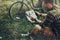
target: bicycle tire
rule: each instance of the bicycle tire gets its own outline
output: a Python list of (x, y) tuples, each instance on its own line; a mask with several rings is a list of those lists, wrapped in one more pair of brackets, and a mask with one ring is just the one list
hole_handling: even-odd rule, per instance
[[(31, 0), (33, 8), (34, 7), (36, 7), (35, 2), (35, 0)], [(36, 2), (37, 2), (37, 1), (36, 0)]]
[(15, 2), (10, 6), (9, 11), (9, 15), (10, 19), (16, 21), (13, 17), (11, 11), (12, 7), (16, 4), (20, 3), (21, 5), (21, 6), (18, 11), (18, 13), (21, 11), (24, 5), (26, 6), (29, 11), (29, 9), (28, 4), (27, 6), (24, 2), (20, 1), (16, 1), (18, 2)]

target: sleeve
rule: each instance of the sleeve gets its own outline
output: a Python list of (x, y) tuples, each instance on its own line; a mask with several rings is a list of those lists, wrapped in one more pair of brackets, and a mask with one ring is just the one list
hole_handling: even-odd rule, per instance
[(43, 23), (44, 26), (50, 27), (54, 20), (54, 16), (52, 14), (48, 13), (44, 22)]
[(32, 21), (31, 18), (31, 17), (35, 19), (37, 19), (37, 17), (34, 11), (32, 10), (28, 11), (27, 10), (25, 14), (27, 14), (25, 16), (27, 17), (28, 21), (32, 22), (31, 23), (35, 23), (35, 21)]
[(55, 17), (54, 24), (56, 25), (54, 25), (57, 30), (60, 30), (60, 14), (57, 14)]

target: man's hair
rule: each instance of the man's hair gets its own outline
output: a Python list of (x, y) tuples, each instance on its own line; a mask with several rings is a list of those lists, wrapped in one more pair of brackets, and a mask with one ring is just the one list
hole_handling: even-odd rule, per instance
[(46, 4), (47, 3), (53, 4), (55, 2), (52, 0), (44, 0)]
[(50, 9), (54, 8), (53, 7), (53, 5), (49, 3), (45, 3), (45, 8)]

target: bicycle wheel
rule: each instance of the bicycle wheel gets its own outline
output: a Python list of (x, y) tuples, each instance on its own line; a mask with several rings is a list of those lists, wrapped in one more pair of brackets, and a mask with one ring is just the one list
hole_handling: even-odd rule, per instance
[(10, 19), (15, 20), (13, 21), (17, 21), (18, 19), (18, 21), (25, 16), (24, 15), (23, 12), (24, 14), (26, 10), (29, 10), (29, 8), (26, 4), (21, 1), (16, 1), (18, 2), (15, 2), (10, 6), (9, 11), (9, 15)]
[[(39, 0), (31, 0), (33, 8), (32, 9), (34, 9), (34, 11), (44, 12), (44, 13), (48, 13), (48, 11), (45, 8), (38, 6), (38, 2), (39, 2)], [(41, 1), (42, 2), (42, 0)], [(41, 3), (41, 4), (43, 4)], [(39, 4), (40, 5), (40, 4)], [(41, 5), (42, 6), (42, 5)]]
[(36, 4), (38, 3), (38, 0), (26, 0), (26, 2), (29, 6), (29, 7), (33, 9), (35, 6), (36, 8)]
[(33, 8), (34, 7), (36, 7), (36, 5), (38, 2), (38, 0), (31, 0)]

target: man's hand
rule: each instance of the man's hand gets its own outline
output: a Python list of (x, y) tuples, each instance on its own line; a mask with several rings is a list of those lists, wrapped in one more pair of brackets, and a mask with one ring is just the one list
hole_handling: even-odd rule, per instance
[(35, 11), (38, 16), (46, 17), (48, 15), (45, 13), (40, 13), (36, 11)]
[(30, 18), (32, 21), (35, 21), (35, 17), (34, 19), (31, 15)]

